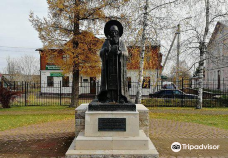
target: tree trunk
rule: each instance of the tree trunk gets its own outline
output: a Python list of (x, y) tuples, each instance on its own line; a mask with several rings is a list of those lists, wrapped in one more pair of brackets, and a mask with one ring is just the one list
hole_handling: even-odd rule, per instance
[(144, 63), (145, 47), (145, 41), (146, 37), (145, 36), (145, 32), (147, 24), (147, 17), (148, 11), (147, 13), (148, 4), (148, 0), (146, 0), (146, 3), (144, 7), (145, 13), (144, 11), (143, 22), (143, 29), (141, 43), (140, 61), (139, 77), (138, 82), (138, 86), (135, 102), (137, 104), (141, 104), (142, 90), (143, 73)]
[(79, 105), (79, 70), (75, 69), (73, 72), (73, 76), (72, 89), (71, 103), (70, 107), (78, 107)]
[(198, 76), (199, 80), (199, 84), (198, 95), (198, 103), (196, 109), (202, 109), (203, 95), (203, 64), (204, 66), (203, 61), (204, 47), (204, 43), (200, 43), (200, 55), (199, 70), (199, 78)]
[(177, 90), (179, 86), (180, 88), (179, 75), (179, 61), (180, 47), (180, 24), (178, 24), (177, 27), (178, 27), (177, 32), (177, 61), (176, 65), (177, 63), (176, 68), (176, 84), (177, 88), (176, 86)]
[[(77, 53), (76, 55), (75, 53), (74, 58), (73, 73), (72, 90), (71, 103), (70, 107), (75, 107), (79, 106), (79, 61)], [(76, 11), (75, 10), (74, 17), (74, 26), (73, 35), (74, 33), (73, 42), (73, 48), (76, 49), (77, 49), (78, 45), (78, 41), (74, 40), (74, 37), (80, 34), (79, 25), (79, 13)], [(76, 8), (79, 4), (80, 6), (80, 0), (75, 0), (75, 6)]]
[(206, 14), (206, 21), (205, 30), (204, 32), (203, 39), (200, 43), (199, 50), (200, 48), (200, 54), (199, 71), (199, 82), (198, 99), (198, 103), (196, 109), (202, 109), (203, 97), (203, 72), (204, 60), (203, 58), (206, 46), (205, 44), (206, 38), (208, 34), (210, 22), (209, 21), (209, 14), (210, 10), (209, 5), (209, 0), (205, 0)]

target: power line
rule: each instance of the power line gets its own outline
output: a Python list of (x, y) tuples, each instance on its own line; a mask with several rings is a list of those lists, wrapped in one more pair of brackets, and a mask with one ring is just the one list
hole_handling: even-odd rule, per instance
[[(31, 51), (27, 50), (22, 51), (24, 50), (19, 51), (21, 50), (10, 50), (4, 49), (0, 49), (0, 51), (4, 51), (13, 52), (17, 52), (30, 53), (36, 53), (34, 52), (33, 52), (30, 50)], [(35, 50), (34, 49), (34, 51), (35, 51)]]
[(38, 48), (26, 47), (18, 47), (6, 46), (0, 46), (1, 47), (10, 48), (14, 48), (27, 49), (36, 49)]

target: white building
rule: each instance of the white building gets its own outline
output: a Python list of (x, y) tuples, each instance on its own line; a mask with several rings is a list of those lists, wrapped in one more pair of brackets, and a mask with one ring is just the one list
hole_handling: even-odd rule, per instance
[(206, 60), (205, 65), (205, 84), (204, 88), (213, 89), (225, 90), (228, 89), (228, 21), (220, 21), (222, 22), (217, 22), (217, 23), (212, 35), (207, 47), (207, 52), (205, 56)]
[[(62, 71), (59, 67), (50, 62), (45, 55), (41, 55), (41, 54), (45, 53), (43, 49), (36, 49), (40, 52), (40, 70), (41, 94), (50, 94), (57, 93), (70, 94), (72, 85), (72, 74), (67, 75), (63, 77)], [(155, 45), (151, 47), (152, 51), (146, 56), (147, 60), (147, 64), (145, 65), (144, 78), (144, 83), (142, 87), (142, 95), (149, 95), (149, 93), (153, 93), (155, 89), (152, 85), (157, 81), (158, 71), (162, 68), (161, 64), (162, 58), (162, 54), (158, 51), (160, 51), (160, 45)], [(97, 94), (99, 91), (100, 77), (93, 77), (84, 75), (80, 75), (79, 84), (79, 94)], [(129, 89), (129, 95), (136, 95), (138, 78), (139, 63), (137, 67), (132, 65), (131, 60), (129, 60), (128, 67), (127, 75), (129, 83), (128, 85)], [(133, 58), (139, 56), (138, 52), (131, 54), (131, 51), (129, 51), (130, 57)], [(66, 56), (62, 55), (61, 56), (62, 59), (66, 58)]]

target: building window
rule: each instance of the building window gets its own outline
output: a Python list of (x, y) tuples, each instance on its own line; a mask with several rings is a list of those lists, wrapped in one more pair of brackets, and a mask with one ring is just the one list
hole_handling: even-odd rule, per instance
[(49, 87), (53, 87), (54, 85), (54, 81), (53, 76), (47, 76), (47, 86)]
[(144, 77), (143, 79), (142, 88), (150, 88), (150, 77)]
[(148, 64), (151, 60), (151, 58), (150, 54), (147, 54), (146, 57), (146, 61)]
[(62, 58), (65, 63), (67, 63), (69, 60), (70, 56), (67, 54), (65, 55), (63, 55)]
[(82, 86), (82, 81), (83, 83), (82, 77), (81, 75), (80, 86), (81, 88)]
[(127, 77), (128, 85), (128, 89), (131, 88), (131, 77)]
[(69, 87), (69, 76), (64, 76), (66, 77), (62, 77), (62, 87)]
[(54, 58), (56, 57), (52, 54), (53, 55), (49, 55), (48, 58), (47, 63), (49, 64), (53, 64), (54, 62)]
[(131, 63), (133, 55), (132, 56), (132, 51), (129, 51), (128, 54), (127, 62), (130, 63)]
[(213, 70), (211, 73), (211, 77), (210, 78), (212, 82), (213, 80)]

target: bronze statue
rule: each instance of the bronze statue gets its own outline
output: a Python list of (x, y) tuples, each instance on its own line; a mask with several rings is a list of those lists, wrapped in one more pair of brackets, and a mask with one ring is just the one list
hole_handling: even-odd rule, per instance
[(123, 32), (123, 28), (120, 22), (115, 20), (110, 20), (110, 21), (106, 23), (104, 30), (105, 35), (107, 38), (104, 43), (100, 52), (100, 56), (102, 61), (101, 82), (101, 89), (99, 94), (98, 95), (98, 99), (100, 102), (104, 102), (129, 103), (128, 99), (127, 74), (127, 67), (126, 63), (127, 63), (128, 52), (126, 47), (124, 43), (120, 38), (122, 36)]

